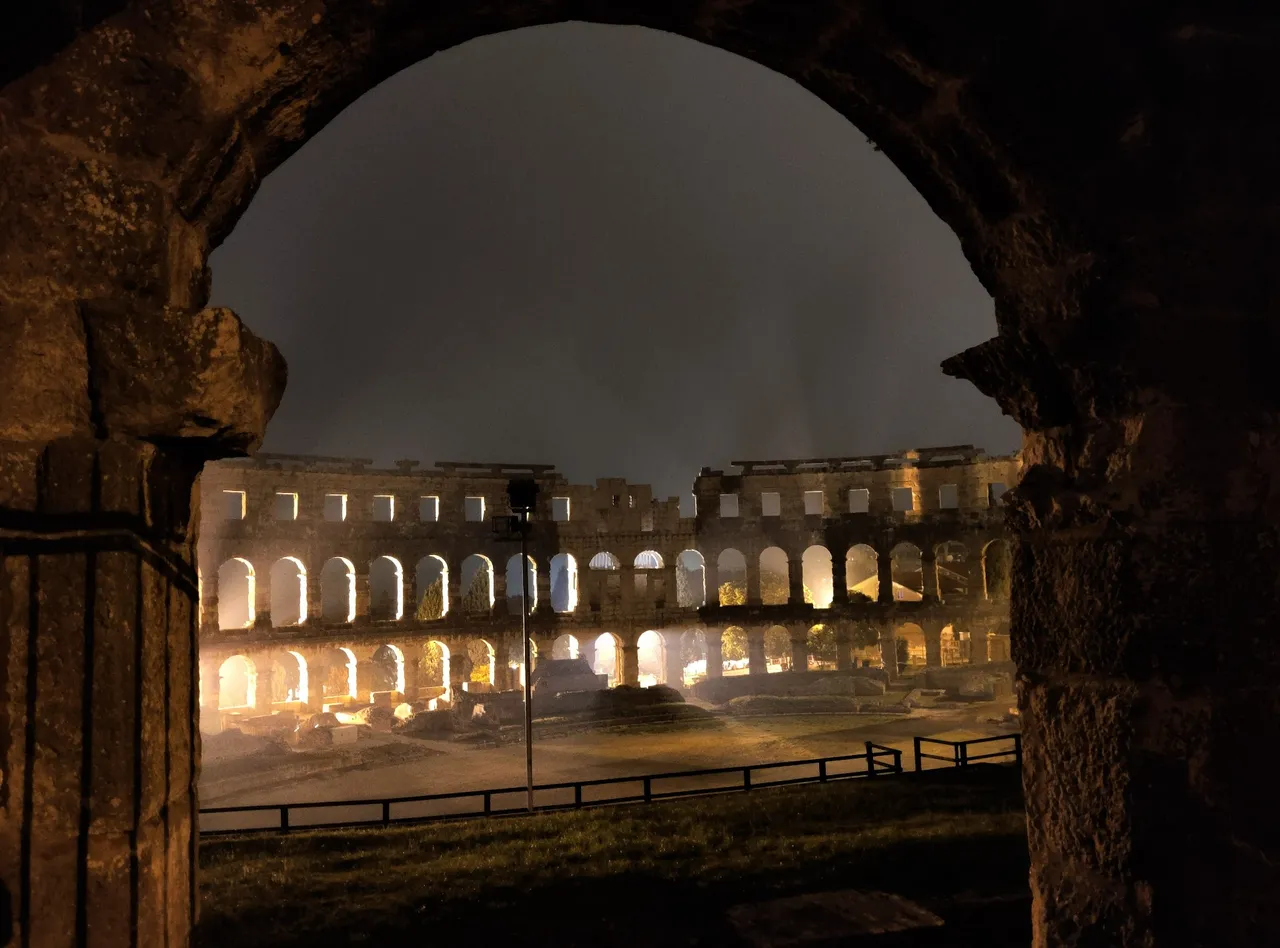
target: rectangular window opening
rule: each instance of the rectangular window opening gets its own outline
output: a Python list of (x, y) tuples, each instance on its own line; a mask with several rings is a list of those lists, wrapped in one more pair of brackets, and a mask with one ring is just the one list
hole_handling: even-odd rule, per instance
[(569, 497), (552, 497), (552, 520), (556, 522), (566, 522), (570, 521), (571, 515), (571, 505)]
[(849, 492), (849, 513), (869, 513), (869, 495), (870, 493), (868, 489), (851, 489)]
[(804, 491), (804, 511), (806, 516), (822, 516), (824, 513), (824, 496), (822, 491), (818, 490)]
[(472, 497), (466, 497), (464, 501), (464, 508), (465, 520), (468, 522), (480, 522), (484, 520), (485, 516), (485, 498), (482, 496), (474, 496)]
[(394, 495), (374, 495), (373, 500), (373, 518), (375, 522), (390, 522), (394, 520), (395, 514), (395, 500)]
[(246, 492), (237, 490), (223, 490), (224, 506), (224, 520), (244, 520), (246, 515)]
[(1004, 505), (1003, 497), (1007, 490), (1006, 484), (999, 482), (993, 482), (988, 485), (988, 493), (989, 505), (993, 507)]
[(781, 515), (780, 493), (776, 492), (763, 492), (761, 495), (761, 515), (765, 517), (777, 517)]
[(438, 522), (439, 518), (439, 496), (420, 496), (419, 514), (421, 522)]
[(324, 519), (328, 522), (344, 522), (347, 517), (347, 495), (340, 493), (331, 493), (324, 496)]
[(735, 518), (739, 516), (738, 494), (734, 493), (724, 494), (723, 492), (720, 496), (720, 518)]
[(900, 487), (892, 489), (892, 496), (893, 510), (896, 512), (909, 512), (914, 510), (914, 490), (910, 487)]
[(946, 484), (939, 487), (939, 506), (943, 509), (957, 509), (959, 506), (958, 485), (952, 484)]
[(298, 494), (290, 492), (276, 492), (274, 506), (274, 518), (279, 521), (292, 521), (297, 519), (298, 511)]

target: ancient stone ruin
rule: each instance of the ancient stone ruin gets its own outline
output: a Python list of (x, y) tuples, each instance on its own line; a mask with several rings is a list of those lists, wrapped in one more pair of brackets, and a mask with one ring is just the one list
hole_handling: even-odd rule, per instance
[(1251, 945), (1280, 943), (1280, 846), (1273, 787), (1259, 762), (1280, 737), (1278, 424), (1276, 247), (1280, 177), (1276, 174), (1279, 28), (1273, 15), (1206, 1), (1136, 7), (1112, 2), (950, 4), (853, 0), (634, 3), (602, 0), (428, 4), (410, 0), (267, 0), (227, 3), (72, 1), (18, 5), (0, 17), (0, 612), (4, 619), (0, 673), (0, 932), (25, 945), (187, 945), (196, 910), (194, 832), (197, 745), (197, 477), (204, 461), (253, 451), (283, 391), (283, 360), (225, 310), (208, 310), (208, 253), (235, 225), (263, 178), (345, 106), (388, 75), (439, 50), (488, 33), (571, 18), (660, 28), (746, 56), (801, 83), (873, 139), (952, 229), (994, 304), (999, 335), (944, 364), (994, 399), (1024, 427), (1023, 477), (1006, 502), (1013, 542), (1010, 635), (1020, 678), (1036, 945)]

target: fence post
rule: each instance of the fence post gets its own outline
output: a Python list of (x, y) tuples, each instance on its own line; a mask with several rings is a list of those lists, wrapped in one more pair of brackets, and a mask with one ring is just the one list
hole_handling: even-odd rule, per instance
[(962, 767), (967, 767), (968, 762), (967, 751), (967, 742), (961, 741), (956, 746), (955, 751), (957, 760), (956, 761), (957, 766)]
[(902, 752), (898, 749), (893, 749), (894, 761), (894, 772), (899, 775), (903, 774), (902, 757)]
[(750, 767), (744, 767), (743, 770), (744, 785), (743, 789), (747, 791), (751, 790)]
[(288, 806), (283, 804), (280, 808), (280, 828), (286, 831), (290, 829)]
[(487, 790), (483, 795), (483, 813), (487, 816), (491, 814), (491, 795)]
[(651, 802), (651, 778), (646, 776), (643, 780), (643, 794), (645, 802)]
[(1013, 736), (1014, 744), (1015, 763), (1020, 769), (1022, 765), (1022, 742), (1020, 733), (1015, 733)]
[(867, 776), (872, 777), (876, 776), (876, 772), (874, 751), (871, 740), (864, 743), (867, 760)]
[(827, 782), (827, 776), (826, 759), (819, 760), (819, 782), (823, 783)]
[(382, 822), (385, 826), (390, 823), (390, 801), (385, 799), (382, 803)]
[(917, 736), (913, 738), (914, 752), (914, 764), (916, 772), (920, 772), (922, 769), (921, 737)]
[(574, 806), (579, 809), (582, 805), (582, 785), (579, 783), (574, 785)]

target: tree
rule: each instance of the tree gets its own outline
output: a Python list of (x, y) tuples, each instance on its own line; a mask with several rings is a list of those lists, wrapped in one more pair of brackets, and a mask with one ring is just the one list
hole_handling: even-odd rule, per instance
[(708, 658), (704, 632), (698, 631), (691, 631), (684, 634), (681, 641), (681, 661), (683, 666), (687, 666), (692, 663)]
[(470, 585), (462, 600), (463, 611), (470, 613), (487, 613), (492, 609), (490, 580), (487, 568), (482, 564), (473, 575)]
[(766, 630), (764, 637), (764, 646), (766, 659), (778, 661), (783, 664), (789, 664), (791, 652), (791, 642), (790, 633), (784, 628), (775, 626)]
[(807, 636), (808, 651), (817, 661), (830, 663), (838, 661), (838, 646), (834, 629), (826, 625), (818, 625), (810, 629)]
[[(790, 586), (788, 577), (773, 571), (761, 572), (761, 599), (764, 603), (781, 604), (789, 601)], [(719, 588), (719, 600), (722, 605), (731, 606), (745, 605), (747, 602), (746, 587), (744, 582), (733, 580), (723, 583)], [(803, 588), (804, 602), (813, 602), (812, 592), (806, 584)]]
[(438, 577), (430, 583), (424, 592), (418, 604), (416, 611), (416, 618), (421, 621), (428, 621), (440, 619), (444, 616), (444, 586), (443, 577)]
[(444, 647), (440, 642), (431, 641), (426, 646), (421, 662), (423, 680), (427, 686), (447, 686), (448, 682), (444, 681)]
[(723, 632), (722, 639), (722, 659), (729, 661), (739, 661), (748, 658), (748, 643), (746, 631), (739, 627), (730, 627)]
[(467, 655), (471, 665), (469, 680), (473, 682), (490, 682), (490, 670), (491, 654), (489, 645), (481, 640), (471, 640), (467, 646)]

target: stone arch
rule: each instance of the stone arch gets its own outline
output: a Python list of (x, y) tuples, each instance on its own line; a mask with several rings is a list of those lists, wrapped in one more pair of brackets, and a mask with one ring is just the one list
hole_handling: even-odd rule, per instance
[(1011, 594), (1011, 558), (1008, 543), (1002, 539), (995, 539), (984, 545), (982, 553), (982, 564), (985, 596), (989, 601), (1007, 601)]
[(808, 665), (811, 670), (833, 671), (839, 667), (839, 648), (834, 627), (828, 624), (816, 624), (807, 631), (806, 638)]
[(681, 685), (690, 686), (707, 676), (708, 651), (706, 634), (702, 629), (687, 629), (679, 636), (681, 679)]
[(637, 655), (638, 683), (643, 687), (667, 683), (667, 642), (665, 636), (657, 630), (646, 630), (636, 640)]
[(594, 658), (592, 664), (592, 668), (595, 673), (607, 675), (610, 687), (616, 687), (622, 683), (623, 677), (622, 643), (617, 635), (611, 632), (604, 632), (597, 637), (594, 642)]
[(721, 647), (724, 675), (746, 674), (749, 670), (750, 649), (749, 638), (745, 628), (738, 626), (728, 626), (721, 633)]
[(256, 577), (252, 564), (245, 558), (233, 557), (220, 564), (218, 571), (218, 628), (227, 630), (252, 627), (255, 620)]
[(717, 572), (719, 584), (718, 600), (720, 605), (744, 605), (747, 600), (747, 570), (745, 556), (736, 548), (726, 548), (717, 556)]
[[(520, 553), (509, 557), (505, 570), (506, 595), (509, 613), (519, 615), (521, 609), (519, 604), (523, 594), (520, 564)], [(533, 612), (538, 603), (537, 586), (538, 567), (532, 557), (526, 557), (526, 564), (529, 600), (527, 606), (529, 612)]]
[(677, 603), (681, 608), (694, 608), (706, 605), (705, 562), (701, 553), (695, 550), (689, 549), (681, 552), (677, 558), (676, 567)]
[(658, 552), (651, 550), (646, 550), (637, 554), (633, 563), (634, 568), (640, 570), (660, 570), (664, 568), (665, 564), (662, 556)]
[(299, 702), (305, 704), (310, 700), (311, 688), (309, 667), (304, 655), (291, 649), (271, 654), (271, 664), (270, 701), (274, 704)]
[(805, 601), (819, 608), (829, 608), (833, 599), (832, 584), (833, 580), (832, 555), (824, 545), (812, 545), (805, 550), (802, 559), (802, 566)]
[(953, 540), (940, 543), (935, 549), (935, 558), (937, 578), (937, 586), (940, 599), (963, 599), (969, 595), (969, 576), (968, 549), (964, 542)]
[(793, 652), (790, 632), (786, 627), (779, 625), (772, 625), (763, 630), (763, 648), (767, 672), (777, 672), (794, 670), (802, 671), (805, 669), (792, 669)]
[(950, 666), (968, 664), (972, 661), (971, 642), (971, 636), (967, 629), (958, 629), (952, 624), (947, 624), (940, 632), (940, 662), (942, 666)]
[(451, 652), (447, 645), (440, 640), (432, 639), (427, 642), (423, 649), (423, 671), (422, 682), (425, 687), (442, 689), (441, 696), (447, 701), (452, 699), (450, 668)]
[(320, 661), (315, 662), (309, 677), (309, 687), (315, 692), (314, 697), (321, 704), (326, 697), (340, 698), (344, 701), (356, 699), (358, 692), (358, 661), (353, 649), (343, 646), (334, 646), (320, 653)]
[(402, 649), (396, 645), (388, 643), (380, 646), (372, 653), (369, 659), (370, 668), (369, 689), (371, 693), (388, 691), (404, 694), (406, 682), (405, 667), (405, 657)]
[(927, 651), (925, 633), (921, 626), (912, 622), (899, 624), (895, 631), (895, 641), (898, 653), (897, 660), (900, 671), (915, 667), (924, 667), (927, 663)]
[(228, 657), (220, 664), (218, 672), (219, 680), (219, 709), (233, 709), (254, 708), (257, 703), (257, 689), (258, 677), (256, 664), (246, 655), (239, 654)]
[(786, 552), (778, 546), (771, 546), (762, 551), (759, 557), (761, 603), (765, 605), (785, 605), (789, 600), (790, 593), (789, 580), (789, 562)]
[(307, 620), (307, 576), (305, 567), (301, 560), (292, 556), (285, 556), (274, 562), (270, 572), (271, 622), (273, 627), (299, 626)]
[(873, 602), (879, 599), (879, 559), (876, 550), (868, 544), (855, 544), (846, 551), (846, 588), (851, 599), (865, 597)]
[(494, 602), (494, 573), (492, 561), (482, 554), (470, 554), (463, 561), (460, 568), (461, 587), (463, 591), (461, 604), (463, 612), (469, 614), (487, 614), (492, 610)]
[(576, 559), (570, 553), (558, 553), (550, 561), (550, 598), (553, 611), (560, 613), (573, 613), (577, 607), (579, 596), (579, 577)]
[(592, 570), (616, 570), (620, 569), (620, 562), (615, 555), (607, 551), (600, 551), (593, 555), (589, 561), (588, 568)]
[(371, 564), (369, 574), (370, 615), (372, 619), (386, 620), (398, 620), (403, 617), (404, 605), (404, 580), (403, 566), (397, 558), (385, 555), (376, 558)]
[(563, 633), (554, 640), (551, 657), (555, 659), (575, 659), (579, 657), (579, 642), (576, 636), (568, 633)]
[(356, 612), (355, 579), (354, 563), (344, 557), (339, 556), (328, 559), (322, 568), (320, 577), (322, 617), (326, 622), (347, 623), (354, 621)]
[(474, 638), (467, 642), (466, 651), (470, 672), (467, 679), (469, 683), (493, 686), (496, 682), (496, 650), (492, 643), (485, 639), (479, 638)]
[(898, 601), (920, 601), (923, 597), (923, 559), (919, 547), (909, 542), (903, 542), (894, 546), (890, 554), (891, 560), (891, 571), (894, 599)]
[(421, 621), (434, 621), (445, 617), (449, 611), (449, 574), (447, 561), (441, 555), (429, 554), (419, 560), (415, 568), (416, 585), (418, 601), (415, 605), (415, 617)]

